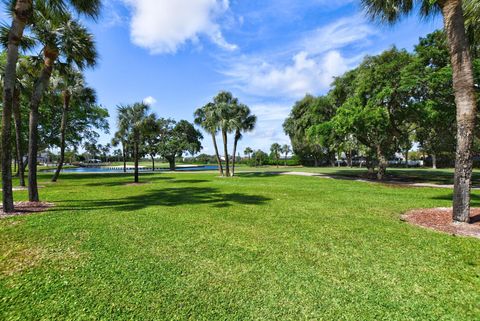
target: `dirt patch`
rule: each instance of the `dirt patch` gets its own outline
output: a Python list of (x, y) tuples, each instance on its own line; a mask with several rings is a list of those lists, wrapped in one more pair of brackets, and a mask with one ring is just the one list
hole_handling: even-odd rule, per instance
[(15, 202), (14, 204), (15, 210), (14, 212), (8, 213), (3, 212), (3, 208), (4, 207), (0, 206), (0, 219), (10, 217), (16, 216), (25, 215), (36, 213), (41, 213), (46, 211), (50, 208), (54, 206), (54, 204), (53, 203), (41, 202)]
[(471, 210), (470, 223), (452, 223), (452, 208), (434, 208), (432, 209), (419, 209), (410, 211), (403, 215), (402, 219), (412, 224), (431, 229), (448, 233), (454, 235), (460, 235), (480, 238), (480, 208), (472, 208)]

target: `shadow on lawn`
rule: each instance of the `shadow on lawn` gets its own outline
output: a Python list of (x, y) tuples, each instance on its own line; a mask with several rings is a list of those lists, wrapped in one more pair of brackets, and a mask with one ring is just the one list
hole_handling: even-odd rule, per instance
[[(480, 207), (480, 195), (475, 194), (471, 194), (471, 206), (474, 207)], [(453, 201), (453, 193), (449, 193), (441, 196), (439, 196), (434, 197), (431, 199), (438, 200)], [(451, 206), (450, 204), (449, 206)]]
[(221, 193), (219, 189), (207, 187), (180, 187), (178, 188), (169, 188), (158, 190), (149, 190), (141, 194), (128, 196), (121, 198), (100, 199), (90, 200), (68, 200), (56, 202), (60, 205), (53, 210), (86, 210), (109, 209), (120, 211), (133, 211), (142, 209), (153, 206), (158, 206), (173, 207), (187, 205), (209, 205), (213, 207), (220, 208), (229, 207), (235, 204), (252, 205), (262, 205), (271, 199), (262, 196), (237, 193)]

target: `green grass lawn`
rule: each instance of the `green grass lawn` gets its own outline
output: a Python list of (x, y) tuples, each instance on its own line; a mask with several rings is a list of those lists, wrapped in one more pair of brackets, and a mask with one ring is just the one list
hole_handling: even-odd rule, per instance
[[(398, 219), (400, 214), (412, 208), (450, 206), (451, 191), (447, 189), (393, 187), (370, 183), (309, 177), (279, 176), (262, 173), (246, 173), (231, 179), (218, 178), (214, 173), (183, 173), (145, 174), (140, 177), (146, 184), (138, 186), (127, 185), (132, 175), (64, 174), (56, 185), (49, 183), (50, 174), (41, 173), (39, 185), (47, 186), (39, 191), (43, 199), (57, 205), (48, 213), (0, 220), (0, 320), (153, 320), (157, 319), (230, 320), (273, 319), (350, 320), (478, 320), (480, 316), (480, 239), (456, 237), (408, 225)], [(14, 192), (17, 200), (26, 199), (26, 191)], [(474, 192), (474, 205), (480, 206), (480, 193)]]

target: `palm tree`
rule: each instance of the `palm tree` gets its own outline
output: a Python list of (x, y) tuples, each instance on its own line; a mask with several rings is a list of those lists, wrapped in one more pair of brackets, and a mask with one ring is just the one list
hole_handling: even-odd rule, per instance
[(123, 132), (127, 134), (129, 144), (132, 146), (132, 150), (134, 161), (134, 182), (139, 183), (139, 168), (140, 150), (145, 131), (149, 121), (149, 106), (144, 103), (137, 103), (127, 106), (118, 106), (118, 118), (119, 132)]
[(37, 184), (37, 163), (38, 141), (38, 120), (39, 116), (38, 109), (43, 95), (49, 84), (52, 73), (59, 58), (65, 58), (67, 64), (75, 65), (80, 71), (86, 67), (92, 67), (95, 65), (97, 54), (93, 37), (80, 23), (76, 21), (68, 14), (54, 14), (47, 8), (42, 8), (42, 10), (37, 10), (35, 16), (35, 23), (32, 30), (36, 37), (43, 46), (43, 52), (44, 60), (43, 67), (34, 86), (34, 91), (31, 99), (30, 106), (29, 137), (29, 173), (28, 177), (29, 183), (28, 189), (29, 193), (29, 201), (38, 203), (39, 199)]
[(118, 129), (114, 136), (112, 140), (112, 145), (115, 146), (121, 145), (122, 149), (123, 169), (124, 173), (128, 170), (126, 165), (127, 159), (127, 155), (129, 152), (129, 138), (131, 130), (129, 121), (128, 117), (128, 110), (129, 106), (121, 105), (117, 107), (117, 127)]
[(62, 71), (62, 75), (56, 79), (55, 84), (56, 89), (61, 91), (62, 100), (63, 100), (62, 116), (60, 130), (60, 155), (57, 168), (51, 180), (53, 182), (57, 181), (64, 164), (65, 158), (66, 138), (66, 134), (68, 123), (68, 113), (69, 113), (72, 100), (76, 100), (78, 106), (86, 104), (89, 105), (96, 103), (96, 95), (95, 90), (86, 86), (84, 76), (79, 72), (71, 68), (67, 68)]
[(244, 155), (248, 156), (249, 160), (251, 159), (251, 155), (253, 152), (253, 151), (250, 147), (246, 147), (248, 148), (245, 148), (244, 153)]
[(236, 154), (238, 142), (242, 137), (242, 132), (249, 132), (253, 130), (255, 126), (257, 119), (255, 115), (252, 115), (250, 110), (248, 106), (241, 104), (236, 107), (234, 114), (234, 119), (233, 124), (235, 130), (234, 143), (233, 153), (232, 168), (232, 176), (234, 176), (235, 172)]
[(472, 62), (468, 39), (466, 34), (464, 13), (462, 0), (420, 0), (416, 1), (406, 0), (381, 1), (375, 0), (362, 0), (362, 4), (369, 16), (375, 19), (392, 24), (396, 22), (413, 11), (415, 7), (419, 7), (423, 16), (429, 16), (438, 11), (442, 13), (449, 46), (453, 76), (453, 86), (457, 108), (457, 143), (453, 206), (453, 220), (457, 222), (468, 222), (470, 214), (470, 197), (472, 169), (473, 164), (472, 153), (476, 112), (476, 95), (474, 85)]
[(238, 99), (234, 97), (231, 92), (221, 91), (214, 99), (214, 112), (219, 123), (219, 127), (221, 131), (223, 142), (224, 147), (225, 163), (225, 176), (228, 177), (230, 176), (230, 163), (228, 149), (228, 134), (234, 130), (235, 119), (234, 117), (236, 109), (238, 105)]
[(272, 144), (270, 149), (271, 153), (271, 155), (275, 158), (276, 162), (277, 169), (279, 166), (279, 161), (281, 150), (281, 146), (277, 143), (273, 143), (275, 144)]
[(216, 157), (218, 165), (219, 172), (221, 176), (224, 176), (223, 168), (217, 145), (216, 136), (219, 130), (219, 125), (218, 127), (219, 122), (216, 116), (215, 110), (215, 106), (213, 103), (209, 103), (202, 107), (197, 109), (194, 114), (195, 119), (194, 120), (195, 124), (201, 127), (208, 133), (211, 135), (214, 147)]
[[(7, 48), (7, 60), (5, 68), (3, 83), (3, 99), (1, 145), (2, 154), (1, 158), (2, 168), (2, 178), (3, 212), (11, 212), (14, 210), (12, 186), (11, 157), (12, 140), (11, 137), (11, 122), (13, 107), (13, 102), (15, 83), (17, 76), (17, 63), (19, 56), (19, 46), (23, 38), (24, 31), (28, 24), (32, 21), (32, 17), (37, 8), (37, 4), (41, 4), (43, 2), (30, 0), (11, 0), (7, 6), (12, 9), (12, 21), (8, 35)], [(96, 17), (99, 13), (101, 0), (72, 0), (68, 1), (62, 0), (51, 0), (49, 3), (51, 10), (61, 11), (65, 12), (71, 6), (78, 12), (91, 17)]]
[(284, 144), (281, 148), (281, 153), (285, 154), (284, 155), (284, 166), (287, 166), (287, 158), (289, 153), (291, 153), (291, 149), (289, 145), (288, 144)]

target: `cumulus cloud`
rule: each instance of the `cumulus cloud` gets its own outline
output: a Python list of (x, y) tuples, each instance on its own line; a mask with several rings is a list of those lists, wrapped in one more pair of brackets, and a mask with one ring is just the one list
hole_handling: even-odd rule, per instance
[(333, 78), (342, 74), (358, 62), (361, 55), (346, 57), (343, 52), (346, 47), (356, 46), (363, 47), (367, 45), (369, 37), (376, 33), (364, 20), (357, 17), (347, 19), (343, 18), (325, 26), (306, 33), (299, 41), (288, 45), (285, 51), (289, 56), (287, 60), (275, 59), (276, 55), (245, 55), (236, 59), (222, 72), (229, 77), (230, 83), (248, 94), (266, 97), (277, 97), (295, 99), (308, 93), (317, 94), (327, 90), (331, 85)]
[(151, 106), (155, 104), (157, 101), (154, 97), (150, 96), (149, 96), (145, 98), (144, 98), (143, 102), (146, 104)]
[(131, 37), (134, 44), (147, 49), (153, 54), (168, 53), (174, 53), (182, 46), (189, 42), (194, 43), (198, 42), (201, 36), (205, 36), (220, 47), (229, 50), (235, 50), (237, 46), (228, 42), (223, 36), (220, 26), (216, 21), (220, 16), (228, 11), (229, 5), (229, 0), (123, 0), (126, 4), (132, 8), (131, 31)]
[(273, 96), (285, 98), (298, 98), (308, 93), (314, 94), (319, 92), (328, 88), (334, 77), (340, 75), (348, 69), (348, 61), (337, 51), (331, 51), (320, 57), (316, 57), (310, 56), (308, 52), (302, 51), (293, 56), (290, 63), (282, 65), (259, 60), (254, 61), (246, 59), (233, 65), (225, 74), (229, 76), (231, 81), (246, 93), (258, 96)]

